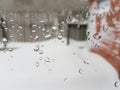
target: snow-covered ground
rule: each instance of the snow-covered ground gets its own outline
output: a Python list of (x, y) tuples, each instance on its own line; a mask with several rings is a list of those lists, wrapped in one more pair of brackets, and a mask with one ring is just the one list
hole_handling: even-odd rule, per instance
[(3, 51), (0, 51), (0, 90), (120, 90), (120, 82), (118, 78), (118, 75), (114, 68), (100, 56), (90, 52), (85, 48), (87, 46), (86, 42), (80, 42), (72, 40), (71, 39), (71, 43), (68, 47), (66, 44), (66, 40), (60, 40), (54, 39), (52, 40), (43, 42), (35, 43), (12, 43), (8, 44), (8, 49)]

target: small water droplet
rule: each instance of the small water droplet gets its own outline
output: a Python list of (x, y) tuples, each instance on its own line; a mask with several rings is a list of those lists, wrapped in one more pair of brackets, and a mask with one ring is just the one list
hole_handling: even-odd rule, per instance
[(32, 33), (35, 33), (36, 31), (37, 30), (32, 30)]
[(93, 20), (90, 21), (91, 23), (95, 21)]
[(68, 80), (68, 78), (64, 78), (64, 82)]
[(10, 38), (13, 38), (15, 36), (10, 36)]
[(36, 53), (39, 49), (39, 47), (37, 46), (36, 47), (35, 45), (34, 50)]
[(2, 41), (6, 43), (8, 41), (7, 38), (3, 38)]
[(44, 45), (41, 45), (41, 47), (44, 47)]
[(35, 62), (35, 66), (38, 67), (39, 67), (40, 63), (39, 62)]
[(52, 30), (56, 31), (57, 29), (58, 28), (54, 26), (53, 25)]
[(89, 40), (90, 40), (90, 38), (86, 39)]
[(73, 51), (73, 55), (76, 55), (75, 51), (74, 53)]
[(62, 33), (65, 31), (63, 30), (58, 30)]
[(23, 34), (18, 34), (21, 36), (23, 36)]
[(38, 28), (40, 29), (43, 28), (39, 26)]
[(43, 50), (39, 50), (39, 54), (43, 54)]
[(46, 62), (50, 62), (52, 60), (48, 57), (45, 57), (44, 60)]
[(40, 57), (39, 60), (42, 60), (42, 57)]
[(12, 19), (9, 21), (14, 22), (14, 20)]
[(18, 26), (19, 29), (23, 29), (23, 27), (22, 26)]
[(120, 83), (117, 81), (115, 81), (114, 85), (115, 87), (119, 87), (120, 85)]
[(34, 40), (35, 40), (39, 39), (39, 36), (35, 36)]
[(47, 39), (51, 38), (51, 36), (53, 35), (49, 34), (44, 36), (46, 40)]
[(15, 28), (16, 27), (12, 25), (11, 28)]
[(53, 71), (51, 70), (53, 69), (48, 69), (49, 72)]
[(79, 70), (79, 74), (83, 74), (83, 69), (80, 68)]
[(33, 28), (38, 26), (35, 24), (32, 25)]
[(61, 42), (64, 43), (64, 41)]
[(103, 38), (102, 37), (101, 34), (98, 38), (99, 39)]
[(44, 28), (42, 28), (42, 31), (46, 31), (46, 29)]
[(8, 51), (11, 52), (14, 50), (11, 48), (9, 48)]
[(85, 64), (89, 64), (88, 60), (86, 59), (87, 60), (83, 60), (84, 65)]
[(62, 34), (58, 34), (58, 40), (61, 40), (63, 38)]

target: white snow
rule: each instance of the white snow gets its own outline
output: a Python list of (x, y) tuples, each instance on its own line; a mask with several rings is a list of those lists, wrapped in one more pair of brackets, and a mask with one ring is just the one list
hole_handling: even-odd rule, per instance
[[(0, 90), (120, 90), (120, 82), (118, 78), (118, 75), (114, 68), (100, 56), (90, 52), (85, 48), (86, 46), (86, 42), (80, 42), (72, 40), (71, 39), (71, 43), (68, 47), (66, 44), (66, 41), (64, 37), (62, 40), (55, 39), (43, 42), (33, 43), (8, 43), (8, 48), (14, 49), (11, 51), (7, 50), (3, 51), (0, 51)], [(35, 51), (34, 48), (39, 46), (39, 50)], [(42, 54), (39, 53), (40, 50), (44, 50)], [(113, 84), (115, 83), (116, 85)]]

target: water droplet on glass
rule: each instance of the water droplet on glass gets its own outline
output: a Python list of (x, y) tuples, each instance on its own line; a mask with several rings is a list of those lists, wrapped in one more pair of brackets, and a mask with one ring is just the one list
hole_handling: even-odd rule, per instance
[(53, 25), (52, 30), (56, 31), (57, 29), (58, 28), (54, 26)]
[(50, 62), (52, 60), (48, 57), (45, 57), (44, 60), (46, 62)]
[(6, 27), (3, 29), (8, 30), (8, 28)]
[(12, 25), (11, 28), (15, 28), (16, 27)]
[(9, 21), (14, 22), (14, 20), (12, 19)]
[(93, 20), (90, 21), (91, 23), (95, 21)]
[(38, 67), (39, 67), (40, 63), (39, 62), (35, 62), (35, 66)]
[(45, 34), (44, 38), (47, 39), (51, 38), (52, 35), (50, 34), (46, 35)]
[(42, 27), (42, 31), (45, 31), (47, 29), (43, 28)]
[(58, 30), (62, 33), (65, 31), (63, 30)]
[(58, 34), (58, 38), (60, 41), (63, 37), (62, 34)]
[(19, 29), (23, 29), (23, 27), (22, 26), (18, 26)]
[(64, 43), (64, 41), (61, 42)]
[(39, 60), (42, 60), (42, 57), (40, 57)]
[(88, 60), (86, 59), (87, 60), (83, 60), (84, 65), (85, 64), (89, 64)]
[(32, 33), (35, 33), (36, 31), (37, 30), (32, 30)]
[(41, 47), (44, 47), (44, 45), (41, 45)]
[(120, 84), (117, 80), (114, 84), (115, 88), (116, 87), (120, 86)]
[(41, 20), (40, 23), (44, 23), (45, 22)]
[(3, 38), (2, 41), (2, 42), (6, 43), (8, 41), (7, 38)]
[(64, 82), (68, 80), (68, 78), (64, 78)]
[(86, 39), (89, 40), (90, 40), (90, 38)]
[(53, 69), (48, 69), (49, 72), (53, 71), (51, 70)]
[(39, 39), (39, 36), (35, 36), (34, 40), (35, 40)]
[(74, 53), (73, 51), (73, 55), (76, 55), (75, 51)]
[(83, 74), (83, 69), (80, 68), (79, 70), (79, 74)]
[(39, 50), (39, 54), (43, 54), (43, 50)]
[(32, 25), (33, 28), (38, 26), (35, 24)]
[(8, 51), (11, 52), (14, 50), (11, 48), (9, 48)]
[(39, 26), (38, 28), (40, 29), (43, 28)]
[(35, 52), (39, 51), (39, 47), (37, 46), (35, 46), (34, 49)]
[(19, 34), (21, 36), (24, 34)]
[(10, 36), (10, 38), (13, 38), (13, 36)]

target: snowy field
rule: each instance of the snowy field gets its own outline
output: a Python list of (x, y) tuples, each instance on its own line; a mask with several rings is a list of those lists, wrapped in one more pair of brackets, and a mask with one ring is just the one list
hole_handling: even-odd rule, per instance
[(60, 40), (54, 39), (52, 40), (43, 42), (35, 43), (9, 43), (8, 46), (7, 50), (1, 51), (0, 52), (0, 90), (120, 90), (120, 82), (118, 78), (118, 75), (114, 68), (100, 56), (90, 52), (86, 49), (87, 45), (86, 42), (80, 42), (72, 40), (71, 41), (69, 46), (66, 45), (66, 39), (64, 40)]

